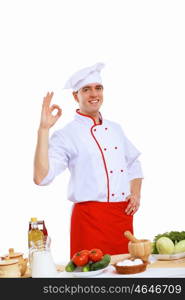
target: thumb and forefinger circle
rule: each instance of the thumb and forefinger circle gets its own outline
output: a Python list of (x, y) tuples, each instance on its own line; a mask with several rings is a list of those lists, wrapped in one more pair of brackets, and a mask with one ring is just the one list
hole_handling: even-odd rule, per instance
[(50, 109), (50, 113), (51, 113), (55, 110), (57, 110), (57, 113), (53, 115), (52, 113), (52, 115), (57, 118), (59, 118), (62, 114), (62, 110), (58, 105), (54, 104), (50, 107), (49, 111)]

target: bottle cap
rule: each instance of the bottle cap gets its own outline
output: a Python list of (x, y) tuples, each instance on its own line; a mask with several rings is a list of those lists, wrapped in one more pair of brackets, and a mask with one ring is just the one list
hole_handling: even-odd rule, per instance
[(35, 218), (31, 218), (31, 222), (35, 222), (33, 223), (37, 222), (37, 218), (33, 217)]

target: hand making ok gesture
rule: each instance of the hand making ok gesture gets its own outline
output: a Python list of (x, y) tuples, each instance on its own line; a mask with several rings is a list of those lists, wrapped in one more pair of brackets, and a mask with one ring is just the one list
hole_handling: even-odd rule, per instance
[[(50, 106), (51, 100), (53, 96), (54, 93), (53, 92), (49, 93), (49, 91), (44, 98), (43, 100), (41, 116), (40, 124), (40, 128), (49, 129), (53, 126), (60, 117), (62, 114), (62, 110), (58, 105), (54, 104)], [(56, 115), (53, 115), (52, 113), (56, 108), (58, 111)]]

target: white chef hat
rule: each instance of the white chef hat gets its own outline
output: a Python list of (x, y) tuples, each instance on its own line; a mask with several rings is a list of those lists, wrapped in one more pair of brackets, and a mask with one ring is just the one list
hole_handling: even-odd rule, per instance
[(102, 83), (102, 80), (100, 74), (101, 69), (105, 67), (104, 63), (98, 63), (94, 65), (86, 68), (84, 68), (73, 74), (66, 83), (64, 87), (66, 89), (72, 89), (73, 91), (77, 91), (82, 87), (88, 84), (95, 83)]

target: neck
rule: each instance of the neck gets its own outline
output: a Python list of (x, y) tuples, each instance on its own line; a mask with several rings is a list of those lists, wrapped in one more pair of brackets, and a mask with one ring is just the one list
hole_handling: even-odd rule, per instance
[(92, 111), (92, 113), (88, 113), (80, 109), (79, 112), (85, 115), (87, 115), (93, 118), (94, 119), (96, 124), (100, 124), (100, 116), (99, 111), (93, 113)]

